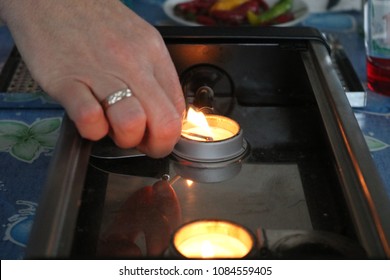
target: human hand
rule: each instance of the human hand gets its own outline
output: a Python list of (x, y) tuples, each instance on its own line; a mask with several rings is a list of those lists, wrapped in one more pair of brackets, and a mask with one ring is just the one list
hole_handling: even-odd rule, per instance
[(161, 256), (167, 248), (171, 237), (172, 232), (176, 229), (181, 221), (181, 212), (179, 203), (173, 188), (166, 180), (160, 180), (152, 186), (147, 186), (137, 191), (127, 199), (112, 220), (112, 223), (108, 230), (102, 234), (97, 250), (100, 257), (128, 257), (141, 256), (142, 252), (136, 243), (136, 239), (140, 234), (144, 234), (147, 254), (149, 256)]
[[(136, 147), (141, 151), (152, 157), (162, 157), (170, 153), (180, 136), (182, 116), (185, 106), (182, 92), (175, 69), (168, 52), (158, 31), (117, 0), (69, 0), (65, 1), (33, 0), (18, 1), (0, 0), (0, 15), (8, 26), (19, 50), (33, 77), (47, 93), (62, 104), (83, 137), (96, 141), (109, 133), (117, 145), (123, 148)], [(104, 110), (100, 104), (105, 98), (115, 92), (130, 87), (133, 97), (125, 98)]]

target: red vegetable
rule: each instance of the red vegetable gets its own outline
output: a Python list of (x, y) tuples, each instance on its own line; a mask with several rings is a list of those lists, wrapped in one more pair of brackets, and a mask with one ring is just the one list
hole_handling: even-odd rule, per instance
[(269, 7), (268, 3), (267, 3), (263, 0), (258, 0), (256, 1), (260, 4), (259, 5), (261, 11), (265, 11), (269, 9)]
[(220, 23), (224, 24), (225, 25), (238, 25), (243, 24), (246, 22), (247, 16), (247, 12), (250, 11), (257, 13), (259, 11), (260, 5), (259, 7), (259, 2), (256, 0), (251, 0), (247, 2), (246, 2), (231, 10), (227, 11), (218, 10), (214, 10), (210, 12), (210, 15), (214, 18)]
[(212, 7), (218, 0), (194, 0), (190, 1), (177, 4), (174, 8), (174, 13), (178, 16), (187, 20), (196, 22), (200, 24), (209, 26), (212, 25), (227, 25), (227, 26), (248, 24), (247, 13), (250, 11), (258, 14), (265, 11), (269, 9), (268, 4), (263, 0), (250, 0), (230, 10), (219, 10), (211, 9)]
[(294, 20), (294, 18), (295, 18), (293, 13), (291, 12), (287, 12), (283, 14), (273, 20), (273, 24), (279, 24), (287, 22)]
[(213, 18), (207, 15), (200, 15), (196, 16), (196, 22), (203, 25), (209, 26), (213, 26), (217, 24), (216, 20)]
[(191, 13), (195, 15), (200, 14), (207, 13), (208, 11), (211, 7), (217, 0), (192, 0), (194, 1), (190, 1), (177, 4), (174, 8), (174, 12), (180, 15), (181, 14), (186, 14)]

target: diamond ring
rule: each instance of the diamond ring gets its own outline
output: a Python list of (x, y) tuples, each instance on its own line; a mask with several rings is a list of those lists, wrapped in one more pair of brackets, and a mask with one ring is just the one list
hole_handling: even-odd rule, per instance
[(101, 103), (104, 109), (106, 109), (111, 106), (125, 98), (131, 97), (132, 96), (132, 92), (129, 88), (125, 88), (117, 91), (113, 93), (104, 99)]

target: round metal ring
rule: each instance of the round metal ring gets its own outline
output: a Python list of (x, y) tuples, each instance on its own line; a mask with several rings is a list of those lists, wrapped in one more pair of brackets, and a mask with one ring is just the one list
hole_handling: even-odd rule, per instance
[(129, 88), (125, 88), (117, 91), (113, 93), (104, 99), (101, 103), (104, 109), (106, 109), (111, 106), (120, 101), (124, 99), (132, 96), (132, 92)]

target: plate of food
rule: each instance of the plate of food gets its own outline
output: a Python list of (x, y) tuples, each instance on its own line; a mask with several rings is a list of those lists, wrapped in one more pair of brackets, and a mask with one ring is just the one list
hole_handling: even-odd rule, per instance
[(163, 5), (164, 11), (169, 18), (179, 24), (189, 26), (264, 26), (268, 25), (281, 26), (290, 26), (295, 25), (305, 19), (309, 12), (307, 4), (301, 0), (166, 0)]

